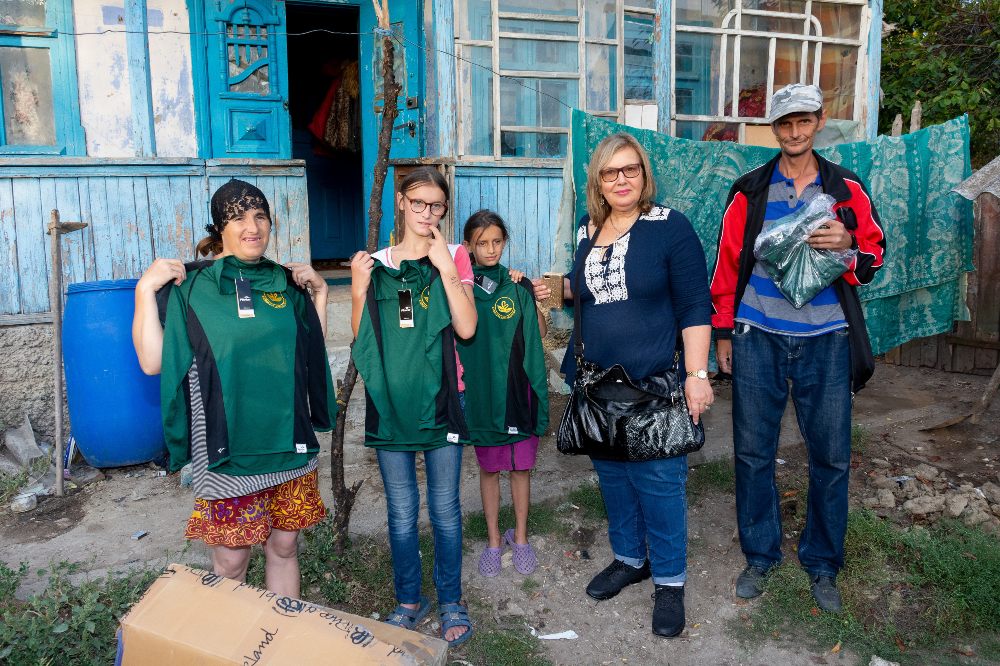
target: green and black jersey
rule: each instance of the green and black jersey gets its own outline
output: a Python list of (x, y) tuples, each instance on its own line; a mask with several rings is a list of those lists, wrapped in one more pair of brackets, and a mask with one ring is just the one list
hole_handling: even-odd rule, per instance
[[(189, 371), (195, 364), (205, 415), (208, 468), (216, 473), (240, 476), (284, 471), (305, 466), (320, 450), (314, 430), (331, 430), (335, 416), (336, 404), (321, 324), (308, 294), (291, 280), (289, 270), (267, 259), (251, 265), (230, 256), (221, 259), (189, 264), (186, 279), (180, 286), (162, 289), (157, 298), (164, 327), (161, 381), (161, 404), (165, 439), (168, 447), (171, 472), (189, 462), (191, 435)], [(241, 318), (238, 313), (235, 280), (241, 276), (250, 282), (254, 317)]]
[(523, 440), (533, 434), (542, 436), (548, 424), (548, 400), (546, 367), (531, 282), (525, 278), (519, 283), (512, 282), (506, 267), (498, 265), (493, 267), (474, 266), (475, 282), (474, 291), (478, 317), (477, 332), (470, 340), (458, 340), (459, 353), (464, 369), (466, 416), (472, 443), (478, 446), (492, 446), (510, 444)]
[[(390, 268), (376, 260), (352, 355), (366, 390), (365, 445), (393, 451), (422, 451), (467, 441), (468, 435), (459, 400), (455, 340), (447, 298), (437, 270), (425, 259), (403, 261), (398, 269)], [(400, 326), (402, 316), (413, 326)], [(410, 308), (401, 316), (401, 308)]]

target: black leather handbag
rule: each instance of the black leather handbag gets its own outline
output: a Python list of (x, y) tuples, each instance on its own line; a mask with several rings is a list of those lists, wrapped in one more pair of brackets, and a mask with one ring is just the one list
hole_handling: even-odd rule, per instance
[(573, 292), (574, 308), (574, 348), (577, 370), (571, 395), (557, 430), (557, 447), (560, 452), (571, 455), (587, 455), (598, 459), (622, 461), (646, 461), (680, 456), (699, 450), (705, 441), (703, 424), (694, 424), (688, 413), (679, 366), (680, 353), (675, 351), (673, 367), (666, 371), (634, 381), (619, 363), (605, 369), (583, 359), (584, 345), (582, 338), (580, 294), (580, 274), (585, 270), (586, 256), (577, 271)]

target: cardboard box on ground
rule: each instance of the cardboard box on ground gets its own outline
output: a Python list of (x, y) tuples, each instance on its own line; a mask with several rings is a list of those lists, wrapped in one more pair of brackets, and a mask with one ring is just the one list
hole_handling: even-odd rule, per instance
[(277, 594), (179, 564), (171, 564), (124, 617), (120, 626), (117, 666), (168, 664), (172, 666), (243, 666), (333, 664), (427, 664), (442, 666), (446, 663), (447, 645), (443, 640)]

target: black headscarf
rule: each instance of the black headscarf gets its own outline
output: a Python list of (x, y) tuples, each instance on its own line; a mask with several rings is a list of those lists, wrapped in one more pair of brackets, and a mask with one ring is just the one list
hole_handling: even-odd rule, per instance
[(213, 223), (205, 226), (205, 230), (215, 239), (221, 240), (221, 232), (229, 221), (241, 217), (246, 211), (258, 208), (264, 210), (270, 220), (271, 216), (268, 202), (263, 192), (254, 185), (234, 178), (219, 188), (212, 197), (210, 206)]

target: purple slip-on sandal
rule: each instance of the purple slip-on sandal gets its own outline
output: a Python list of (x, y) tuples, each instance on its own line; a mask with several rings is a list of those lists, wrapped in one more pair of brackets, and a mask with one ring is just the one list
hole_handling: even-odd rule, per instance
[(501, 573), (501, 563), (502, 545), (498, 548), (492, 548), (488, 547), (484, 549), (479, 561), (479, 571), (482, 576), (487, 577), (495, 577)]
[(505, 541), (511, 546), (513, 553), (513, 562), (515, 570), (522, 575), (528, 575), (534, 572), (538, 564), (536, 555), (530, 543), (526, 544), (519, 544), (515, 543), (514, 529), (508, 529), (504, 535)]

